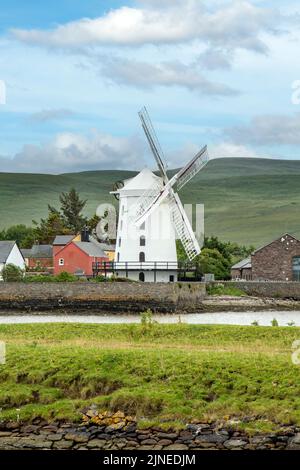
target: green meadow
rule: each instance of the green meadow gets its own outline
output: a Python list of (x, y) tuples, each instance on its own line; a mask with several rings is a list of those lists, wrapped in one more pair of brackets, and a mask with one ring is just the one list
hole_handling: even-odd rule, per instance
[(36, 417), (43, 417), (50, 421), (61, 420), (81, 421), (81, 409), (93, 403), (97, 404), (99, 409), (120, 410), (136, 416), (141, 427), (156, 423), (166, 426), (180, 427), (191, 420), (208, 421), (241, 421), (237, 425), (251, 432), (277, 430), (284, 424), (300, 424), (300, 366), (293, 365), (291, 358), (293, 340), (300, 338), (300, 329), (295, 327), (223, 326), (188, 325), (183, 323), (172, 325), (148, 324), (100, 325), (66, 324), (0, 325), (0, 339), (7, 344), (7, 363), (0, 366), (0, 397), (1, 419), (16, 421), (18, 414), (21, 421), (29, 421)]
[[(252, 158), (225, 158), (211, 161), (181, 192), (183, 203), (205, 203), (205, 231), (207, 236), (214, 235), (225, 241), (233, 241), (244, 244), (251, 244), (257, 247), (272, 240), (286, 231), (300, 237), (300, 220), (299, 216), (300, 198), (299, 184), (300, 176), (300, 161), (288, 161)], [(86, 214), (92, 215), (100, 202), (117, 202), (109, 193), (115, 181), (133, 176), (135, 172), (123, 171), (89, 171), (80, 173), (56, 175), (18, 174), (0, 173), (0, 229), (19, 223), (31, 224), (32, 219), (39, 219), (47, 214), (47, 204), (56, 205), (60, 192), (69, 190), (73, 186), (78, 190), (83, 198), (87, 199)]]

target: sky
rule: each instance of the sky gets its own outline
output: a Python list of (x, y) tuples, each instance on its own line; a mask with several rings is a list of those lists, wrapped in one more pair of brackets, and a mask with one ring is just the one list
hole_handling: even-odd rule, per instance
[(115, 0), (111, 1), (95, 0), (0, 0), (0, 171), (9, 172), (57, 173), (104, 169), (118, 169), (139, 170), (146, 165), (153, 169), (154, 163), (139, 121), (138, 112), (143, 106), (147, 107), (163, 150), (169, 168), (182, 166), (206, 144), (211, 158), (236, 157), (300, 159), (300, 5), (298, 1), (258, 0)]

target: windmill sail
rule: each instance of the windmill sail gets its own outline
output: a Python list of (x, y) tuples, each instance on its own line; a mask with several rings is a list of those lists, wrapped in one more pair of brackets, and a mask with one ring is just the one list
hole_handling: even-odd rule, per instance
[(208, 162), (209, 158), (207, 150), (207, 146), (205, 146), (187, 165), (178, 172), (176, 176), (177, 182), (176, 187), (178, 191), (197, 174)]
[(177, 194), (175, 192), (171, 198), (170, 207), (172, 220), (178, 237), (181, 241), (187, 255), (191, 262), (201, 251), (200, 247), (194, 233), (180, 200)]
[(156, 161), (162, 177), (165, 183), (168, 179), (166, 172), (166, 166), (164, 163), (164, 159), (163, 152), (160, 145), (154, 129), (150, 118), (146, 108), (145, 107), (138, 113), (142, 124), (143, 129), (152, 151)]

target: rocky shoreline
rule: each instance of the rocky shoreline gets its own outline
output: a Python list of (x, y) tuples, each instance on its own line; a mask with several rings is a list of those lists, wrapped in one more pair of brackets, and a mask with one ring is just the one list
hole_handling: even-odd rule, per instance
[(289, 427), (277, 434), (265, 434), (250, 436), (243, 432), (234, 430), (216, 423), (212, 424), (200, 423), (187, 425), (185, 429), (180, 431), (168, 431), (155, 427), (148, 429), (138, 429), (136, 423), (132, 423), (124, 429), (116, 429), (112, 426), (99, 426), (91, 424), (85, 425), (71, 424), (47, 423), (36, 419), (33, 424), (27, 424), (9, 423), (0, 425), (0, 450), (27, 450), (31, 449), (48, 450), (174, 450), (178, 451), (190, 450), (195, 451), (208, 449), (215, 450), (300, 450), (300, 427)]

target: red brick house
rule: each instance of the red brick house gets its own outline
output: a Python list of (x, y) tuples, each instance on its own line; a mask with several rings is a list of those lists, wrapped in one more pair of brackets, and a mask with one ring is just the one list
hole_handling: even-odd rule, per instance
[(251, 254), (251, 259), (247, 259), (240, 262), (233, 266), (231, 270), (232, 279), (248, 279), (251, 275), (252, 281), (300, 281), (300, 240), (287, 233), (272, 242), (258, 249)]
[(93, 263), (98, 262), (109, 261), (108, 257), (104, 252), (99, 243), (94, 239), (84, 239), (87, 241), (78, 241), (73, 236), (69, 242), (62, 246), (57, 244), (57, 242), (63, 243), (63, 240), (56, 237), (56, 244), (54, 247), (53, 257), (54, 261), (54, 274), (56, 275), (65, 271), (71, 274), (89, 276), (93, 276)]

